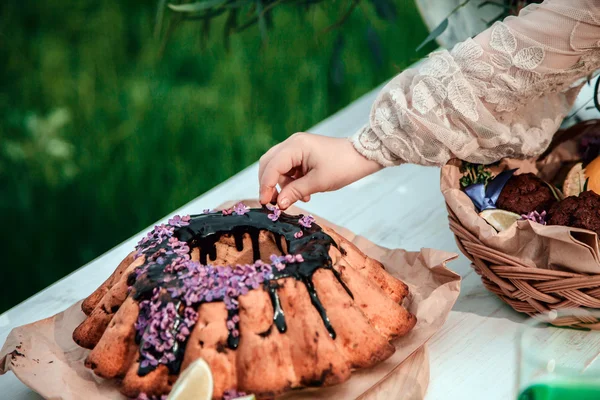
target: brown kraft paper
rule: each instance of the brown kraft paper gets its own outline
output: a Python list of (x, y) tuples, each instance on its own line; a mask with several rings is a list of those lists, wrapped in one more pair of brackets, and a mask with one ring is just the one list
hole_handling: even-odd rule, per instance
[[(456, 216), (461, 224), (465, 228), (485, 245), (506, 255), (516, 257), (523, 266), (590, 274), (600, 274), (600, 253), (597, 235), (590, 231), (572, 227), (553, 225), (541, 225), (528, 220), (521, 220), (504, 231), (498, 232), (479, 216), (470, 198), (461, 190), (459, 180), (463, 175), (460, 171), (461, 161), (455, 159), (448, 162), (441, 170), (441, 190), (448, 207)], [(568, 141), (558, 145), (541, 160), (525, 160), (505, 159), (498, 166), (499, 170), (518, 168), (516, 174), (532, 172), (550, 183), (554, 180), (563, 164), (577, 160), (576, 147), (573, 141)]]

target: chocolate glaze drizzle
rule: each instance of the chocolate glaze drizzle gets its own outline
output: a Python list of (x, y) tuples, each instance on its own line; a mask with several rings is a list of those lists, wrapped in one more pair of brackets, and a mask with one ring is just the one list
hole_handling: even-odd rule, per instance
[[(241, 215), (233, 213), (225, 216), (221, 212), (205, 214), (192, 215), (188, 225), (175, 228), (173, 234), (179, 240), (187, 243), (190, 249), (200, 248), (200, 263), (206, 265), (217, 259), (216, 244), (223, 235), (232, 235), (238, 252), (244, 249), (243, 237), (248, 234), (251, 239), (254, 262), (262, 258), (259, 243), (259, 235), (261, 231), (271, 232), (280, 251), (284, 253), (283, 240), (288, 254), (302, 256), (302, 261), (288, 264), (281, 270), (273, 269), (273, 279), (263, 282), (263, 288), (268, 292), (274, 311), (273, 324), (267, 331), (260, 334), (265, 337), (271, 333), (273, 325), (277, 328), (279, 332), (286, 332), (287, 328), (285, 316), (277, 290), (280, 286), (276, 281), (281, 278), (293, 277), (305, 285), (313, 305), (318, 312), (330, 336), (335, 339), (336, 333), (313, 285), (312, 276), (317, 269), (322, 268), (330, 269), (349, 295), (353, 297), (351, 292), (334, 269), (329, 254), (330, 246), (337, 246), (334, 240), (321, 229), (315, 222), (308, 228), (299, 223), (299, 217), (281, 213), (277, 221), (272, 221), (269, 217), (270, 211), (265, 208), (254, 208)], [(128, 278), (134, 298), (139, 301), (149, 298), (157, 286), (165, 288), (181, 285), (177, 280), (163, 279), (170, 274), (164, 271), (166, 263), (149, 265), (145, 272), (138, 276), (134, 273)], [(167, 364), (171, 373), (178, 374), (185, 349), (185, 342), (173, 348), (175, 360)], [(173, 303), (177, 312), (181, 314), (183, 306), (166, 292), (161, 297), (162, 304)], [(235, 336), (230, 332), (226, 346), (235, 350), (239, 344), (239, 336)], [(143, 254), (147, 256), (162, 248), (167, 248), (166, 240)], [(155, 368), (151, 366), (140, 367), (138, 373), (143, 376)], [(178, 324), (184, 319), (178, 314), (172, 335), (176, 334)], [(140, 346), (144, 346), (142, 337), (138, 334), (136, 338)], [(238, 310), (228, 310), (230, 320)], [(303, 236), (295, 237), (301, 231)], [(195, 306), (196, 311), (201, 302)], [(239, 329), (237, 321), (235, 329)], [(271, 254), (262, 254), (267, 257)]]

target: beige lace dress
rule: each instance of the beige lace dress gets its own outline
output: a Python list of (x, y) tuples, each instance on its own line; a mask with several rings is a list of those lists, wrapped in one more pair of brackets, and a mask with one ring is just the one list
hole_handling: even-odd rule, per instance
[(571, 108), (580, 89), (590, 75), (600, 67), (600, 0), (547, 0), (539, 5), (531, 5), (522, 10), (518, 17), (509, 17), (503, 22), (498, 22), (474, 38), (458, 44), (450, 51), (443, 50), (433, 53), (416, 68), (404, 71), (389, 82), (379, 94), (370, 114), (369, 123), (350, 139), (361, 154), (386, 166), (410, 163), (425, 165), (442, 165), (452, 157), (475, 163), (490, 163), (507, 156), (519, 158), (539, 155), (546, 149), (562, 121)]

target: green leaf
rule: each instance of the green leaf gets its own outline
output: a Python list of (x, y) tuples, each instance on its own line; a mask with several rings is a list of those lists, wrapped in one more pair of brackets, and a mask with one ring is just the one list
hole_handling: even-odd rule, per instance
[(212, 9), (212, 8), (220, 6), (227, 2), (227, 0), (208, 0), (199, 2), (187, 4), (169, 4), (168, 6), (171, 10), (179, 12), (185, 12), (192, 13), (204, 11)]
[(511, 5), (498, 3), (493, 1), (489, 1), (489, 0), (481, 3), (476, 7), (481, 8), (482, 8), (488, 5), (492, 5), (510, 11), (515, 9), (515, 7)]
[(202, 21), (206, 19), (211, 19), (215, 17), (219, 16), (227, 11), (227, 9), (225, 8), (218, 8), (218, 9), (210, 11), (200, 14), (187, 15), (183, 17), (183, 21), (195, 21), (200, 20)]
[(155, 38), (159, 38), (162, 30), (166, 0), (159, 0), (158, 6), (157, 9), (154, 33)]
[(491, 172), (486, 165), (463, 162), (460, 168), (461, 173), (466, 174), (460, 179), (460, 183), (462, 187), (466, 187), (475, 184), (480, 183), (486, 185), (493, 179)]
[(201, 45), (203, 50), (205, 50), (207, 46), (210, 33), (210, 29), (211, 19), (210, 17), (205, 17), (202, 22), (202, 28)]
[(257, 0), (256, 7), (256, 12), (258, 19), (259, 28), (263, 42), (263, 43), (266, 42), (267, 36), (267, 29), (265, 17), (263, 13), (263, 7), (262, 2), (261, 0)]
[(557, 201), (560, 201), (564, 199), (564, 196), (560, 190), (553, 185), (548, 182), (544, 181), (544, 182), (551, 191), (553, 195)]
[(235, 29), (238, 25), (238, 18), (237, 20), (238, 13), (238, 9), (234, 9), (229, 12), (225, 25), (224, 30), (224, 42), (226, 50), (230, 51), (230, 36)]
[(483, 19), (481, 19), (488, 27), (492, 25), (496, 22), (502, 20), (508, 16), (508, 14), (504, 12), (499, 13), (496, 17), (489, 21), (487, 21)]
[(246, 6), (251, 3), (251, 0), (237, 0), (239, 1), (234, 1), (229, 3), (224, 6), (225, 8), (234, 9), (238, 9), (243, 7)]
[(445, 18), (427, 37), (416, 49), (416, 51), (420, 51), (424, 46), (433, 41), (439, 36), (447, 29), (448, 25), (448, 18)]

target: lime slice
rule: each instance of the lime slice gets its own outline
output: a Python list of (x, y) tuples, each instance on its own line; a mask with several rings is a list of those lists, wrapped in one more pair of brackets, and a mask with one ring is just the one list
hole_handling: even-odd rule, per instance
[(566, 197), (573, 196), (577, 196), (584, 191), (585, 182), (586, 180), (585, 171), (583, 168), (582, 163), (578, 163), (572, 167), (567, 176), (563, 184), (563, 192)]
[(482, 218), (499, 232), (500, 232), (508, 228), (514, 223), (522, 217), (520, 215), (509, 211), (498, 209), (489, 209), (481, 212), (479, 215)]
[(233, 399), (235, 400), (256, 400), (255, 395), (252, 394), (237, 398)]
[(211, 371), (208, 365), (203, 359), (199, 358), (191, 364), (180, 375), (173, 387), (167, 399), (170, 400), (211, 400), (213, 392), (213, 380)]

